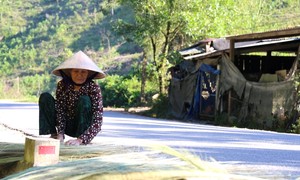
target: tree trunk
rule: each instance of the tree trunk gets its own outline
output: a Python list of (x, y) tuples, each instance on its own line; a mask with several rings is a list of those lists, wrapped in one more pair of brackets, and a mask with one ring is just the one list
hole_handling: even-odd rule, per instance
[(146, 66), (147, 68), (147, 57), (145, 51), (143, 53), (142, 61), (141, 76), (141, 88), (140, 101), (143, 106), (146, 102), (145, 97), (145, 89), (147, 77)]
[(165, 92), (164, 83), (164, 78), (162, 74), (163, 73), (159, 73), (158, 75), (159, 83), (159, 88), (160, 94), (165, 94), (166, 90)]

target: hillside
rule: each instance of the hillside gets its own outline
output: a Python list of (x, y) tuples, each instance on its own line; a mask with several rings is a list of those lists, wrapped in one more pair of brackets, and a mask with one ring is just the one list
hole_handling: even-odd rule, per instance
[[(52, 75), (51, 71), (75, 52), (81, 50), (91, 57), (104, 72), (109, 75), (117, 75), (122, 83), (122, 77), (132, 72), (138, 65), (140, 60), (141, 50), (135, 43), (128, 42), (114, 31), (114, 22), (121, 18), (127, 21), (132, 21), (132, 11), (127, 7), (119, 6), (116, 1), (106, 0), (94, 0), (88, 1), (74, 0), (70, 1), (66, 0), (17, 0), (13, 1), (5, 0), (0, 2), (0, 99), (22, 99), (32, 101), (36, 101), (40, 94), (45, 91), (54, 93), (58, 78)], [(120, 80), (113, 77), (113, 81)], [(106, 94), (106, 87), (103, 92)], [(140, 88), (135, 88), (137, 92)]]
[[(300, 17), (298, 11), (300, 4), (293, 0), (270, 0), (236, 1), (232, 0), (220, 1), (200, 1), (194, 0), (186, 4), (182, 1), (121, 1), (132, 3), (127, 6), (118, 4), (119, 0), (91, 0), (87, 1), (77, 0), (0, 0), (0, 99), (7, 98), (17, 99), (30, 97), (37, 98), (43, 91), (54, 92), (57, 80), (50, 72), (74, 52), (81, 50), (88, 54), (108, 75), (117, 75), (113, 77), (104, 79), (106, 84), (101, 84), (106, 94), (110, 96), (106, 101), (110, 100), (113, 106), (119, 106), (126, 101), (126, 106), (136, 104), (146, 98), (150, 99), (155, 94), (164, 92), (168, 86), (166, 73), (168, 68), (176, 64), (181, 59), (173, 52), (194, 43), (204, 38), (221, 37), (229, 35), (248, 33), (295, 26), (300, 24)], [(126, 31), (125, 26), (119, 26), (116, 32), (116, 24), (121, 18), (125, 24), (132, 25), (130, 31)], [(141, 63), (142, 49), (145, 56), (145, 62)], [(132, 41), (140, 43), (135, 45)], [(146, 14), (153, 10), (152, 14)], [(128, 22), (136, 22), (134, 25)], [(111, 98), (114, 94), (115, 99)]]
[[(71, 1), (35, 0), (15, 0), (13, 4), (11, 1), (1, 1), (0, 11), (1, 13), (0, 20), (1, 24), (0, 29), (1, 36), (0, 51), (0, 77), (12, 77), (48, 73), (74, 51), (83, 50), (89, 54), (98, 64), (105, 71), (112, 71), (117, 72), (115, 68), (121, 67), (122, 56), (136, 53), (138, 49), (134, 44), (126, 43), (122, 37), (116, 35), (113, 30), (113, 21), (120, 17), (125, 18), (129, 18), (130, 10), (113, 3), (108, 4), (107, 0), (99, 1), (85, 1), (75, 0)], [(112, 61), (112, 59), (116, 59), (121, 61)]]

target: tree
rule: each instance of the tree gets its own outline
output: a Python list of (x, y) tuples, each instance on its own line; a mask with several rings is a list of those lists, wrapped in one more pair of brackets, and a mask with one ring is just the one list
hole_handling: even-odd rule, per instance
[(120, 0), (121, 4), (130, 6), (133, 10), (134, 18), (135, 22), (127, 22), (123, 20), (118, 20), (118, 29), (129, 39), (137, 43), (147, 52), (152, 55), (151, 61), (154, 65), (156, 74), (159, 84), (159, 92), (163, 94), (166, 93), (166, 73), (170, 63), (167, 58), (168, 54), (173, 50), (179, 48), (183, 39), (186, 43), (194, 41), (199, 38), (214, 37), (218, 37), (227, 33), (231, 28), (229, 28), (232, 21), (232, 16), (235, 16), (236, 12), (233, 0), (217, 0), (206, 2), (207, 1), (191, 0), (186, 1), (178, 0), (169, 0), (165, 1), (159, 0)]

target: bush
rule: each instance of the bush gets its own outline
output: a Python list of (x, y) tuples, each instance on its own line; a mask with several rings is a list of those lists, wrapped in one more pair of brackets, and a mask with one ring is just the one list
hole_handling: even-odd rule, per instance
[[(112, 76), (108, 76), (104, 79), (105, 80), (100, 82), (101, 89), (102, 89), (103, 100), (104, 106), (109, 107), (136, 107), (141, 105), (140, 100), (141, 92), (140, 94), (141, 88), (141, 83), (137, 77), (136, 76), (128, 77), (121, 76), (117, 75), (110, 75)], [(152, 87), (150, 83), (145, 89), (146, 89), (146, 96), (149, 97), (151, 93), (152, 94), (154, 93), (153, 86)]]
[(293, 133), (300, 134), (300, 119), (299, 119), (293, 124), (292, 125), (291, 132)]
[(55, 90), (56, 84), (56, 80), (49, 75), (50, 74), (46, 74), (40, 75), (36, 74), (36, 75), (27, 76), (23, 76), (22, 78), (17, 77), (17, 78), (6, 79), (2, 79), (1, 81), (0, 88), (0, 98), (3, 99), (15, 99), (27, 101), (37, 101), (37, 100), (42, 92), (48, 92), (53, 93)]
[(169, 113), (169, 99), (167, 95), (161, 94), (160, 94), (157, 99), (154, 100), (152, 105), (151, 109), (140, 113), (141, 114), (147, 116), (159, 118), (170, 118)]
[(47, 86), (50, 82), (50, 76), (42, 75), (35, 75), (33, 76), (26, 76), (21, 79), (20, 80), (20, 90), (23, 95), (31, 96), (35, 96), (38, 97)]
[(121, 106), (123, 101), (125, 101), (123, 94), (124, 94), (123, 90), (120, 86), (121, 82), (121, 77), (117, 75), (113, 75), (105, 78), (104, 81), (101, 81), (100, 84), (102, 91), (104, 107), (105, 106), (119, 107)]

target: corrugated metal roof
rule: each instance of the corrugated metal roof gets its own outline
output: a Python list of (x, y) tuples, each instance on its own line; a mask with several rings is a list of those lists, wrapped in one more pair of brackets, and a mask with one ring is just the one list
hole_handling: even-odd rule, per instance
[[(208, 39), (202, 40), (195, 44), (187, 48), (180, 50), (179, 53), (186, 59), (191, 59), (200, 57), (204, 57), (218, 55), (220, 51), (228, 51), (230, 48), (230, 41), (232, 40), (234, 41), (235, 49), (250, 49), (255, 50), (255, 47), (272, 46), (272, 45), (288, 43), (298, 43), (300, 36), (300, 26), (297, 27), (284, 29), (271, 31), (262, 32), (233, 36), (229, 36), (224, 38), (214, 39)], [(285, 48), (283, 47), (276, 47), (277, 51), (281, 49), (286, 51), (288, 47), (292, 51), (299, 48), (294, 44), (290, 45)], [(208, 50), (206, 46), (209, 42), (211, 46)], [(285, 37), (285, 39), (281, 38)]]
[[(184, 59), (188, 60), (196, 58), (203, 58), (216, 56), (220, 55), (223, 51), (229, 51), (230, 47), (229, 46), (229, 41), (227, 40), (222, 39), (214, 40), (214, 42), (219, 42), (217, 43), (213, 43), (213, 46), (214, 50), (207, 52), (199, 50), (197, 51), (195, 46), (192, 46), (192, 48), (186, 48), (180, 52)], [(235, 49), (239, 50), (240, 49), (254, 49), (256, 48), (257, 50), (262, 47), (274, 45), (286, 44), (291, 43), (298, 44), (298, 46), (293, 48), (290, 47), (292, 46), (287, 46), (291, 50), (289, 51), (294, 51), (298, 49), (298, 47), (300, 44), (300, 38), (291, 38), (287, 39), (271, 39), (256, 41), (248, 41), (235, 43)], [(281, 46), (276, 48), (277, 51), (287, 51), (285, 46)], [(253, 52), (251, 51), (249, 50), (249, 52)]]

